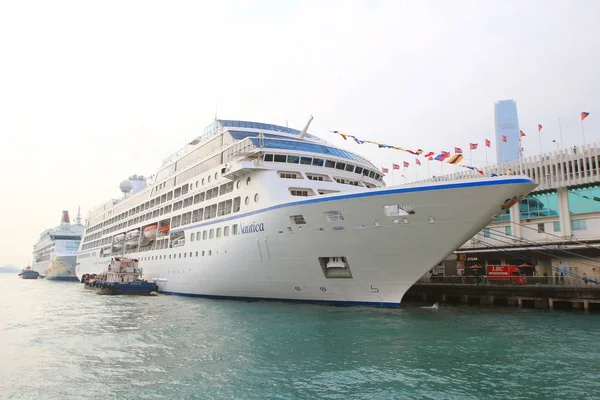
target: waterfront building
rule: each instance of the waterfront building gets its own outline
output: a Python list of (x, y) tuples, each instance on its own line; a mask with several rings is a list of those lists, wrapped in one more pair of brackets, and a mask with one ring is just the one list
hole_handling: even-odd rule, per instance
[(494, 107), (495, 121), (496, 145), (497, 161), (501, 163), (515, 161), (519, 159), (519, 126), (516, 102), (513, 100), (502, 100), (495, 103)]
[[(553, 152), (523, 159), (521, 172), (534, 180), (539, 185), (534, 191), (494, 218), (489, 225), (460, 247), (439, 266), (433, 269), (433, 273), (453, 275), (460, 271), (462, 267), (495, 265), (533, 265), (529, 273), (540, 276), (564, 273), (566, 280), (579, 280), (584, 276), (598, 281), (600, 277), (600, 181), (598, 167), (600, 163), (600, 146), (593, 144)], [(517, 175), (519, 171), (519, 161), (512, 161), (483, 168), (485, 175)], [(436, 178), (432, 180), (450, 180), (475, 176), (470, 170)]]

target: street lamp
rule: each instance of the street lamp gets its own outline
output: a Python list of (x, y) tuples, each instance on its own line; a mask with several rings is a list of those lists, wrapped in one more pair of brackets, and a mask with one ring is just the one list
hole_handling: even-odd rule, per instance
[(559, 149), (559, 143), (555, 140), (554, 139), (551, 141), (555, 143), (557, 147), (557, 152)]

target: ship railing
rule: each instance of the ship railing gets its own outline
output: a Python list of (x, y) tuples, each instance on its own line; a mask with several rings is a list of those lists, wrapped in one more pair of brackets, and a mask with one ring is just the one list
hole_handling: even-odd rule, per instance
[(234, 159), (251, 153), (257, 150), (258, 148), (253, 142), (250, 138), (245, 138), (224, 150), (223, 155), (223, 161), (228, 162)]

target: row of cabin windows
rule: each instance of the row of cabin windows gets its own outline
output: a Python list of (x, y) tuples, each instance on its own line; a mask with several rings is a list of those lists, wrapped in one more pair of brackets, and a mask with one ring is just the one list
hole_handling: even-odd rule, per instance
[[(227, 237), (230, 235), (230, 226), (226, 226), (222, 228), (221, 227), (195, 232), (190, 233), (190, 242), (205, 240), (216, 238)], [(239, 225), (235, 224), (231, 226), (231, 235), (238, 235), (238, 226)]]
[[(293, 196), (305, 197), (314, 196), (315, 194), (314, 190), (309, 188), (289, 188), (290, 194)], [(339, 191), (335, 190), (321, 189), (317, 189), (318, 194), (321, 195), (333, 193), (339, 193)]]
[(262, 159), (266, 162), (274, 162), (296, 164), (310, 165), (335, 169), (356, 173), (379, 181), (383, 181), (383, 176), (376, 171), (365, 168), (344, 162), (318, 158), (293, 155), (273, 154), (264, 154)]
[(217, 204), (214, 204), (185, 213), (181, 215), (172, 217), (171, 222), (171, 229), (188, 224), (211, 219), (216, 217), (238, 212), (240, 211), (241, 203), (241, 197), (238, 196), (233, 199), (223, 201)]
[[(166, 255), (146, 256), (139, 259), (142, 261), (161, 260), (182, 258), (188, 258), (188, 252), (182, 253), (174, 253)], [(196, 257), (208, 255), (206, 256), (212, 256), (212, 250), (203, 251), (196, 251), (195, 254)], [(193, 257), (194, 252), (189, 252), (189, 258)], [(171, 273), (171, 271), (168, 272)]]
[[(111, 225), (125, 218), (130, 217), (148, 209), (152, 208), (166, 202), (184, 195), (193, 189), (193, 183), (182, 185), (182, 186), (159, 196), (118, 215), (107, 220), (88, 229), (87, 232), (93, 232), (98, 229)], [(228, 182), (212, 189), (208, 189), (207, 193), (207, 199), (211, 191), (210, 196), (214, 197), (232, 192), (234, 188), (234, 182)], [(242, 186), (238, 180), (237, 185), (238, 190)], [(215, 180), (218, 179), (218, 173), (215, 173)], [(247, 179), (247, 184), (250, 184), (250, 178)], [(198, 181), (196, 181), (196, 188), (199, 187)], [(204, 185), (204, 177), (202, 180), (202, 185)]]
[[(298, 172), (284, 171), (279, 171), (278, 174), (281, 178), (286, 179), (304, 179), (302, 173)], [(316, 174), (310, 174), (306, 173), (308, 180), (325, 181), (331, 181), (328, 175)], [(356, 180), (346, 179), (344, 178), (334, 177), (334, 180), (338, 183), (351, 185), (358, 186), (362, 186), (360, 182)]]
[[(166, 206), (135, 218), (99, 232), (93, 235), (86, 236), (85, 243), (97, 239), (104, 235), (144, 221), (150, 218), (155, 218), (164, 214), (184, 208), (201, 202), (207, 200), (230, 193), (234, 190), (234, 182), (229, 182), (219, 186), (186, 198), (171, 205)], [(241, 186), (238, 180), (238, 188)], [(181, 192), (189, 192), (186, 190)], [(248, 177), (248, 184), (250, 180)]]

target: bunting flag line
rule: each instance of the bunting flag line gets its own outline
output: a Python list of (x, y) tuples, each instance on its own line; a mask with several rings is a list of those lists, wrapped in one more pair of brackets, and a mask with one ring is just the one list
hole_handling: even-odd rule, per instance
[(502, 142), (508, 142), (508, 138), (504, 135), (501, 136)]
[[(364, 140), (359, 139), (353, 135), (345, 134), (339, 131), (335, 130), (330, 132), (340, 135), (344, 140), (353, 139), (358, 144), (370, 143), (376, 145), (381, 148), (404, 151), (416, 156), (423, 156), (430, 160), (434, 160), (442, 162), (450, 158), (447, 163), (467, 168), (483, 174), (483, 171), (472, 166), (458, 164), (463, 160), (463, 150), (459, 147), (455, 147), (455, 155), (451, 157), (451, 153), (443, 150), (436, 157), (434, 152), (427, 152), (425, 153), (423, 149), (418, 149), (415, 151), (396, 146), (392, 146), (374, 141)], [(477, 143), (470, 143), (469, 145), (471, 150), (477, 149), (478, 145)], [(399, 164), (392, 164), (392, 170), (399, 170), (400, 168)], [(382, 167), (381, 169), (382, 173), (389, 173), (389, 168)], [(485, 144), (489, 148), (492, 142), (485, 138)], [(410, 166), (409, 162), (403, 161), (403, 165), (405, 168)], [(417, 158), (415, 158), (415, 163), (420, 166), (422, 162)], [(503, 136), (503, 141), (507, 141), (507, 137)]]
[(589, 112), (581, 112), (581, 120), (583, 121), (589, 114)]
[(538, 124), (538, 132), (541, 132), (542, 128), (542, 125), (540, 124)]
[(521, 129), (519, 133), (520, 135), (520, 137), (525, 137), (526, 135)]

